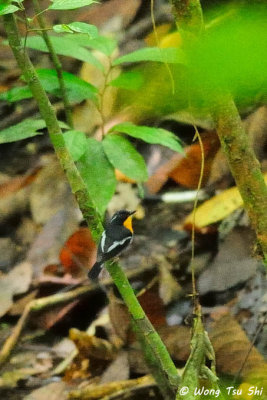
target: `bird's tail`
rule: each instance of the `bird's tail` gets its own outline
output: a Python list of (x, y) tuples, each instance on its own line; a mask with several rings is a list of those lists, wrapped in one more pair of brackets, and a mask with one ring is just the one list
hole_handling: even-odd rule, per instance
[(99, 262), (96, 262), (90, 270), (88, 274), (88, 278), (92, 280), (96, 280), (97, 279), (99, 274), (100, 274), (103, 264), (104, 263)]

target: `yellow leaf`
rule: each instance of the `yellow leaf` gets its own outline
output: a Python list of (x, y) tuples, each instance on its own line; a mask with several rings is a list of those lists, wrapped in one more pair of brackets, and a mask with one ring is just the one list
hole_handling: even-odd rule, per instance
[(179, 32), (173, 32), (169, 34), (165, 36), (164, 36), (160, 42), (160, 48), (179, 47), (181, 46), (182, 42), (181, 36)]
[[(202, 228), (215, 223), (222, 220), (234, 211), (243, 205), (243, 201), (240, 195), (239, 191), (237, 187), (232, 188), (228, 189), (221, 193), (206, 201), (202, 204), (196, 209), (195, 218), (195, 226), (198, 228)], [(184, 225), (189, 225), (189, 226), (193, 224), (193, 212), (191, 212), (185, 220)], [(265, 181), (267, 184), (267, 172), (264, 176)]]

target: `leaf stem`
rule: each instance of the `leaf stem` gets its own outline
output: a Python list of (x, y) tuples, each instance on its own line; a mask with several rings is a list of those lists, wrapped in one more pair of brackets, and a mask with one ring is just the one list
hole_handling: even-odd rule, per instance
[(40, 27), (41, 34), (44, 40), (49, 51), (49, 55), (54, 65), (57, 75), (60, 89), (65, 112), (66, 120), (68, 125), (73, 129), (73, 123), (71, 107), (69, 100), (65, 83), (63, 73), (62, 65), (58, 56), (55, 50), (48, 34), (45, 19), (40, 8), (39, 1), (37, 0), (33, 0), (34, 10), (35, 8), (36, 16), (37, 20)]
[[(13, 14), (8, 14), (3, 17), (5, 29), (7, 34), (9, 43), (19, 66), (31, 91), (39, 106), (40, 112), (46, 123), (49, 134), (56, 153), (69, 181), (70, 185), (85, 219), (91, 231), (94, 241), (99, 241), (103, 228), (100, 217), (96, 210), (93, 201), (90, 197), (85, 184), (79, 173), (74, 162), (66, 148), (63, 136), (53, 108), (41, 84), (27, 53), (23, 48), (20, 35), (16, 23), (15, 18)], [(158, 367), (166, 378), (170, 389), (174, 396), (180, 379), (174, 364), (164, 344), (143, 311), (124, 272), (117, 263), (107, 263), (107, 269), (111, 276), (142, 335), (158, 363)], [(160, 388), (161, 382), (157, 381)]]

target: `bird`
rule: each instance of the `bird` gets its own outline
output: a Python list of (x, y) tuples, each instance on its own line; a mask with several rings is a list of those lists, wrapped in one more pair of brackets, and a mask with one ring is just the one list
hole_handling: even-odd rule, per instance
[(113, 215), (102, 234), (98, 247), (97, 254), (97, 261), (90, 270), (88, 274), (89, 279), (93, 280), (93, 281), (97, 279), (102, 269), (104, 262), (105, 262), (117, 256), (131, 243), (133, 239), (132, 216), (136, 211), (119, 210)]

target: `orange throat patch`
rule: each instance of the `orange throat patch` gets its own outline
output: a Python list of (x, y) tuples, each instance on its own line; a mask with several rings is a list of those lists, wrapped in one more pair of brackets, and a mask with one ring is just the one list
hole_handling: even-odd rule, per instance
[(132, 222), (132, 216), (129, 216), (123, 223), (124, 226), (133, 233)]

